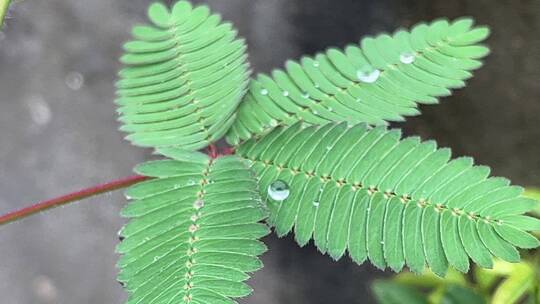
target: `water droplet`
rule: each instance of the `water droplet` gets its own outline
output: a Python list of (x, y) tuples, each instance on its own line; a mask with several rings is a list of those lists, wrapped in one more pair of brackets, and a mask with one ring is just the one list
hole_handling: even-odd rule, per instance
[(318, 115), (319, 114), (318, 111), (314, 110), (313, 113), (314, 115)]
[(192, 186), (196, 184), (197, 183), (193, 180), (189, 180), (187, 183), (188, 186)]
[(283, 93), (283, 97), (284, 95), (285, 97), (289, 96), (289, 92), (288, 91), (284, 91)]
[(333, 111), (333, 108), (332, 107), (328, 107), (327, 110), (329, 111)]
[(320, 85), (317, 83), (315, 83), (314, 86), (316, 88), (320, 88)]
[(380, 70), (372, 68), (373, 67), (367, 67), (360, 70), (357, 72), (357, 76), (360, 81), (367, 83), (372, 83), (376, 81), (379, 78), (380, 74)]
[(410, 64), (414, 62), (416, 57), (414, 53), (409, 52), (405, 52), (401, 54), (400, 55), (400, 61), (405, 64)]
[(384, 241), (380, 241), (380, 244), (384, 244)]
[(319, 207), (319, 203), (320, 205), (319, 201), (314, 201), (313, 204), (314, 207)]
[(273, 126), (274, 127), (278, 125), (278, 121), (274, 119), (271, 119), (270, 122), (270, 126)]
[(198, 199), (193, 203), (193, 207), (198, 210), (198, 209), (202, 209), (200, 208), (204, 207), (204, 201), (200, 199)]
[(313, 64), (314, 67), (319, 67), (320, 65), (320, 63), (318, 61), (314, 61)]
[(268, 95), (268, 90), (267, 89), (263, 89), (260, 91), (261, 95)]
[(308, 93), (304, 93), (302, 96), (302, 97), (308, 99), (306, 98), (310, 98), (310, 95)]
[(278, 201), (282, 201), (286, 199), (289, 196), (290, 192), (288, 184), (281, 180), (277, 180), (275, 181), (269, 185), (268, 190), (268, 195), (274, 200)]
[(81, 73), (77, 72), (69, 72), (65, 78), (65, 82), (68, 87), (72, 90), (76, 91), (80, 89), (84, 84), (84, 77)]
[(154, 263), (155, 262), (159, 260), (159, 256), (155, 256), (153, 259)]

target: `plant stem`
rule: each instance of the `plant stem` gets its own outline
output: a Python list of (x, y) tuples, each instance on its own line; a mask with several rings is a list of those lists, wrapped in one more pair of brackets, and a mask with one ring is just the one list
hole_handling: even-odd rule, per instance
[(9, 8), (11, 0), (0, 0), (0, 30), (2, 30), (4, 22), (5, 17)]
[(127, 187), (145, 180), (149, 179), (148, 177), (135, 175), (95, 186), (55, 198), (41, 202), (35, 204), (0, 216), (0, 226), (27, 217), (36, 213), (71, 203), (93, 196)]

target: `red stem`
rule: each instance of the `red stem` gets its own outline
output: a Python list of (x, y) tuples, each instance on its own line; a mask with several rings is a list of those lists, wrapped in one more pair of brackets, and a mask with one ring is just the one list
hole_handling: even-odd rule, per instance
[(208, 146), (209, 156), (213, 159), (214, 159), (218, 157), (218, 150), (215, 144), (211, 144)]
[[(28, 207), (23, 208), (0, 216), (0, 226), (14, 221), (19, 220), (34, 214), (63, 205), (78, 201), (89, 197), (127, 187), (145, 180), (150, 179), (149, 177), (135, 175), (95, 186), (55, 198), (37, 203)], [(217, 158), (221, 155), (229, 155), (235, 153), (234, 148), (228, 147), (223, 148), (223, 153), (221, 154), (215, 144), (210, 144), (208, 148), (209, 156), (213, 158)]]
[(135, 175), (95, 186), (75, 192), (35, 204), (0, 216), (0, 226), (29, 216), (39, 212), (54, 208), (63, 205), (81, 200), (93, 196), (127, 187), (136, 183), (149, 179), (149, 177)]

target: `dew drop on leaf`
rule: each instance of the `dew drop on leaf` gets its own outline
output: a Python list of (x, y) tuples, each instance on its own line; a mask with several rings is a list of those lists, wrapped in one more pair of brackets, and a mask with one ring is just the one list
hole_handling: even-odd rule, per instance
[(414, 53), (406, 52), (405, 52), (400, 55), (400, 61), (405, 64), (410, 64), (414, 62), (416, 57)]
[(308, 93), (304, 93), (302, 96), (302, 97), (308, 99), (306, 98), (310, 98), (310, 95)]
[(320, 203), (318, 202), (320, 201), (314, 201), (313, 204), (314, 207), (318, 208)]
[(357, 72), (357, 76), (360, 81), (367, 83), (372, 83), (376, 81), (379, 78), (380, 74), (380, 70), (376, 69), (374, 69), (371, 67), (367, 67), (362, 69)]
[(290, 192), (288, 184), (281, 180), (276, 180), (269, 185), (268, 190), (268, 195), (274, 200), (278, 201), (282, 201), (286, 199), (289, 196)]
[(320, 65), (318, 61), (314, 61), (313, 64), (314, 67), (319, 67), (319, 65)]
[(268, 94), (268, 90), (267, 89), (263, 89), (260, 91), (261, 95), (267, 95)]
[(288, 97), (289, 96), (289, 92), (288, 91), (284, 91), (283, 94), (284, 97)]

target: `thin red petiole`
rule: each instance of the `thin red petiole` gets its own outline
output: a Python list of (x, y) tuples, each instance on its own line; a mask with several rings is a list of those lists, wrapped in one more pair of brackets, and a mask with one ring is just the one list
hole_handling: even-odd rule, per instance
[(135, 175), (99, 185), (65, 195), (38, 203), (0, 216), (0, 226), (32, 215), (36, 213), (81, 200), (93, 196), (127, 187), (145, 180), (149, 179), (149, 177)]
[(223, 155), (230, 155), (234, 154), (235, 150), (234, 148), (227, 146), (228, 147), (224, 147), (223, 150)]
[[(135, 175), (92, 187), (75, 192), (55, 198), (37, 203), (28, 207), (23, 208), (0, 216), (0, 226), (14, 221), (19, 220), (37, 213), (63, 205), (75, 202), (93, 196), (127, 187), (145, 180), (150, 179), (149, 177)], [(208, 148), (209, 156), (216, 159), (220, 154), (215, 144), (210, 144)], [(235, 152), (234, 148), (228, 147), (224, 147), (222, 155), (230, 155)]]
[(208, 146), (209, 156), (214, 159), (218, 157), (218, 150), (215, 144), (211, 144)]

